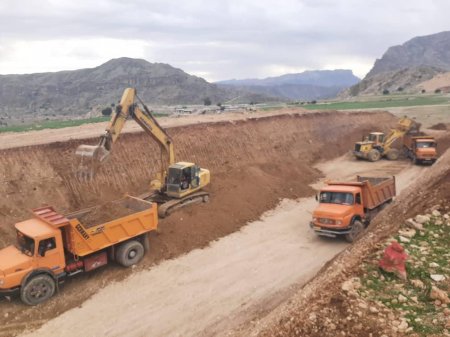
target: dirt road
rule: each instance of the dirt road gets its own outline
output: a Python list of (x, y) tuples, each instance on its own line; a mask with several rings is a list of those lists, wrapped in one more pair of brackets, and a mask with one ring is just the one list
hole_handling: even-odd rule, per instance
[[(73, 309), (46, 323), (37, 331), (32, 332), (32, 336), (123, 336), (204, 336), (225, 335), (225, 331), (244, 323), (267, 310), (271, 310), (288, 296), (289, 290), (301, 286), (310, 278), (329, 260), (348, 245), (343, 241), (317, 238), (310, 230), (308, 225), (315, 202), (314, 198), (304, 198), (296, 201), (284, 199), (276, 209), (265, 213), (261, 220), (250, 223), (239, 231), (215, 242), (205, 249), (197, 249), (177, 259), (166, 261), (148, 271), (137, 272), (124, 281), (107, 286), (78, 308)], [(386, 175), (397, 174), (397, 187), (399, 192), (412, 181), (411, 177), (419, 175), (428, 168), (412, 166), (407, 161), (389, 162), (384, 160), (376, 163), (356, 161), (347, 155), (335, 160), (319, 164), (319, 168), (331, 179), (348, 179), (357, 174), (366, 175)]]

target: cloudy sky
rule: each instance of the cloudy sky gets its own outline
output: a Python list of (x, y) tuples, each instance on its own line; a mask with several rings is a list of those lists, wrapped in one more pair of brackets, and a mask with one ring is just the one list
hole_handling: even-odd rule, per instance
[(259, 78), (316, 69), (352, 69), (357, 76), (363, 77), (370, 69), (375, 59), (380, 57), (389, 46), (403, 43), (414, 36), (430, 34), (450, 29), (450, 1), (445, 0), (272, 0), (96, 0), (0, 0), (0, 74), (27, 73), (66, 70), (94, 67), (111, 59), (124, 56), (145, 59), (151, 62), (164, 62), (211, 81), (235, 78)]

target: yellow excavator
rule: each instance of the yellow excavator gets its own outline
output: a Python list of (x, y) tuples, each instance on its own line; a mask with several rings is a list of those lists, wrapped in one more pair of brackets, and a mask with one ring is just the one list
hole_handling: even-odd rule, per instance
[[(151, 181), (150, 192), (140, 196), (142, 199), (158, 203), (158, 215), (163, 218), (177, 209), (196, 202), (207, 202), (210, 194), (201, 190), (210, 183), (210, 171), (190, 162), (175, 162), (174, 144), (171, 138), (160, 125), (147, 107), (137, 95), (135, 88), (126, 88), (120, 102), (113, 113), (109, 124), (97, 145), (81, 145), (77, 148), (76, 153), (80, 160), (77, 174), (80, 180), (92, 180), (100, 167), (109, 157), (114, 144), (117, 140), (123, 128), (128, 117), (133, 118), (159, 145), (161, 149), (161, 170), (155, 179)], [(141, 103), (143, 110), (135, 103), (136, 99)], [(163, 156), (167, 157), (168, 163), (164, 163)]]
[(389, 134), (387, 135), (381, 132), (372, 132), (362, 141), (355, 143), (355, 147), (353, 152), (356, 158), (361, 159), (365, 159), (374, 162), (379, 160), (383, 157), (385, 157), (389, 160), (397, 160), (400, 155), (400, 151), (393, 146), (396, 140), (402, 137), (409, 132), (418, 132), (420, 125), (410, 118), (405, 117), (400, 119), (395, 129), (391, 129)]

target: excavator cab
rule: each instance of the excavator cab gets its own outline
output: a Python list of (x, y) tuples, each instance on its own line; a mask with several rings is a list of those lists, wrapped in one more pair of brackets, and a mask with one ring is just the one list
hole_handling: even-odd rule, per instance
[(209, 170), (203, 169), (194, 163), (182, 162), (170, 165), (169, 167), (166, 186), (166, 194), (171, 197), (180, 198), (184, 197), (184, 196), (202, 188), (208, 184), (210, 179)]

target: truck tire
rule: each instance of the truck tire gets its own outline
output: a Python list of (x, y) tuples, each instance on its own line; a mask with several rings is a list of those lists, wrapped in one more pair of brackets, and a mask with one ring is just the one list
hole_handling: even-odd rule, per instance
[(125, 267), (129, 267), (139, 262), (143, 258), (144, 254), (144, 247), (140, 242), (135, 240), (131, 240), (124, 243), (120, 245), (116, 252), (116, 261), (121, 265)]
[(351, 243), (355, 241), (363, 234), (364, 230), (365, 229), (363, 224), (358, 220), (355, 220), (352, 225), (352, 227), (350, 233), (346, 234), (345, 237), (346, 240)]
[(37, 305), (41, 303), (46, 301), (52, 297), (55, 292), (56, 286), (54, 279), (49, 275), (45, 274), (41, 274), (31, 278), (21, 289), (20, 295), (22, 301), (28, 305), (32, 306)]
[(395, 149), (392, 149), (387, 152), (386, 156), (388, 160), (398, 160), (398, 159), (400, 155), (400, 154), (399, 150)]
[(144, 248), (144, 252), (146, 253), (150, 251), (150, 247), (149, 234), (145, 234), (143, 235), (142, 236), (142, 243)]
[(373, 149), (368, 153), (368, 157), (369, 161), (374, 162), (380, 160), (381, 156), (381, 154), (378, 150), (374, 149)]

